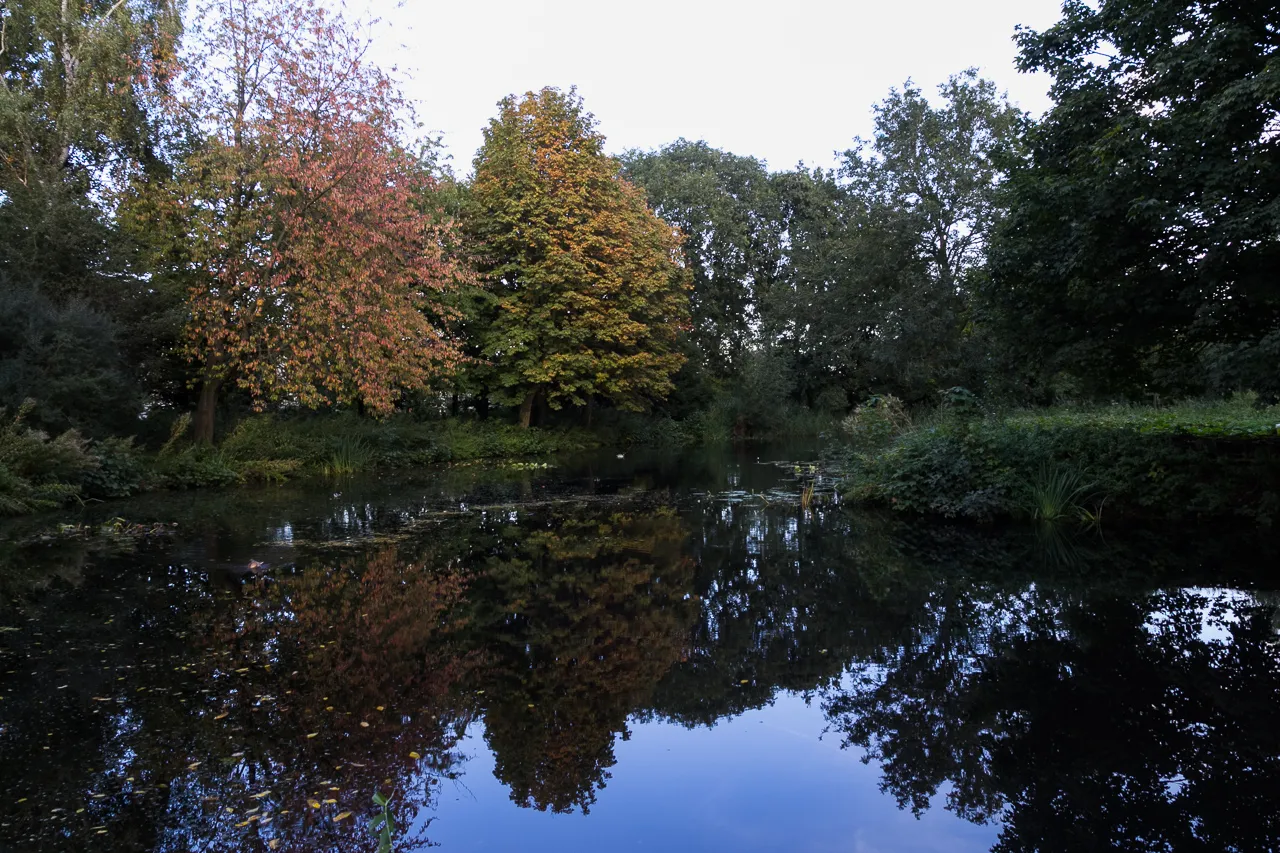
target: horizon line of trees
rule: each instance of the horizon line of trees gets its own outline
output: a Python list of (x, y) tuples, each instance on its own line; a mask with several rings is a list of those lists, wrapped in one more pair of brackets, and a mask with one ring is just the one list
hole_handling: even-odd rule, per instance
[(137, 433), (142, 413), (194, 411), (195, 438), (212, 442), (216, 410), (345, 407), (382, 417), (396, 411), (487, 415), (496, 404), (525, 427), (566, 406), (588, 417), (596, 404), (681, 417), (713, 409), (738, 430), (769, 428), (790, 406), (839, 413), (878, 393), (923, 406), (956, 385), (1010, 403), (1256, 392), (1265, 403), (1280, 395), (1280, 75), (1280, 10), (1271, 4), (1065, 0), (1061, 21), (1043, 32), (1019, 30), (1020, 68), (1051, 75), (1053, 109), (1034, 121), (971, 68), (949, 78), (932, 98), (910, 80), (874, 107), (874, 133), (843, 151), (837, 168), (770, 171), (762, 161), (682, 138), (658, 150), (611, 156), (577, 91), (548, 89), (502, 99), (467, 181), (443, 168), (394, 78), (375, 63), (361, 25), (310, 0), (207, 0), (187, 13), (174, 0), (23, 0), (0, 11), (0, 407), (35, 398), (39, 425), (100, 435)]

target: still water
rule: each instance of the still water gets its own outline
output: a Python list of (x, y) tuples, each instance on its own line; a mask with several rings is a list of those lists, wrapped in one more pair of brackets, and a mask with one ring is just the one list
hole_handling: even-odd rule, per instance
[(1105, 536), (937, 525), (848, 509), (807, 465), (800, 449), (570, 459), (548, 468), (462, 468), (431, 474), (148, 498), (86, 509), (64, 521), (96, 525), (114, 516), (177, 525), (122, 542), (68, 535), (32, 544), (30, 525), (7, 528), (0, 556), (0, 850), (9, 851), (581, 851), (1006, 851), (1129, 850), (1260, 851), (1280, 848), (1280, 600), (1274, 537), (1233, 530), (1107, 531)]

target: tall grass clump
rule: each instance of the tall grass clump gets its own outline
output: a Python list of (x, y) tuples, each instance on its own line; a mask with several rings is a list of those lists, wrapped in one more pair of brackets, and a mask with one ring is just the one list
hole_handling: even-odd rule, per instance
[(322, 467), (323, 473), (329, 477), (349, 476), (368, 468), (374, 455), (367, 442), (360, 436), (345, 435), (338, 437)]
[(1082, 521), (1097, 517), (1097, 512), (1086, 505), (1093, 492), (1093, 484), (1085, 479), (1080, 472), (1063, 465), (1046, 464), (1041, 465), (1033, 479), (1028, 483), (1025, 492), (1031, 518), (1048, 523), (1057, 523), (1069, 520)]

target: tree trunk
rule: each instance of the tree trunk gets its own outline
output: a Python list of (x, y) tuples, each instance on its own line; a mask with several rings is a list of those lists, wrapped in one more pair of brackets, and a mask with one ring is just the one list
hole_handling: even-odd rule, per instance
[(530, 427), (531, 423), (534, 403), (537, 395), (537, 391), (530, 391), (526, 396), (520, 407), (519, 414), (519, 423), (521, 427), (526, 429)]
[(217, 395), (220, 381), (216, 379), (205, 379), (201, 386), (196, 410), (193, 423), (193, 435), (196, 442), (203, 445), (212, 445), (214, 436), (215, 414), (217, 402)]
[(590, 429), (592, 425), (593, 413), (593, 405), (594, 399), (592, 396), (588, 396), (586, 404), (586, 428)]

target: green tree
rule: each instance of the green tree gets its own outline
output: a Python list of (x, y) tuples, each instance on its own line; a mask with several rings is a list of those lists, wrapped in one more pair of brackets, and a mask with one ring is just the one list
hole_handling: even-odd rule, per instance
[(137, 0), (123, 4), (100, 0), (25, 0), (0, 6), (0, 291), (7, 334), (0, 361), (0, 405), (17, 405), (27, 394), (40, 400), (36, 416), (59, 428), (72, 421), (95, 428), (126, 428), (139, 409), (133, 371), (123, 366), (139, 362), (130, 329), (145, 282), (129, 264), (130, 250), (112, 221), (113, 193), (129, 175), (157, 168), (158, 122), (153, 100), (167, 83), (169, 64), (181, 29), (176, 5), (168, 0)]
[(576, 93), (549, 88), (500, 101), (500, 113), (485, 130), (485, 142), (476, 157), (468, 220), (488, 285), (496, 298), (491, 319), (483, 333), (484, 355), (492, 361), (495, 398), (520, 405), (520, 424), (528, 426), (538, 400), (560, 409), (566, 402), (581, 406), (600, 396), (625, 409), (642, 409), (651, 399), (664, 397), (672, 388), (671, 376), (685, 360), (677, 347), (678, 333), (688, 324), (687, 274), (680, 264), (678, 233), (648, 209), (642, 193), (620, 176), (618, 163), (603, 153), (604, 139)]
[(1280, 296), (1275, 277), (1280, 263), (1280, 10), (1274, 3), (1108, 0), (1095, 4), (1069, 0), (1058, 23), (1043, 32), (1020, 32), (1020, 68), (1052, 74), (1054, 106), (1030, 135), (1031, 162), (1014, 172), (1007, 197), (1009, 213), (994, 245), (986, 303), (1015, 364), (1027, 364), (1025, 380), (1038, 389), (1065, 373), (1092, 394), (1128, 394), (1250, 387), (1274, 396), (1280, 389), (1274, 365), (1280, 352)]
[(656, 151), (629, 151), (622, 157), (626, 177), (643, 187), (656, 214), (683, 231), (685, 265), (691, 271), (693, 286), (691, 297), (692, 336), (703, 366), (718, 378), (737, 375), (747, 351), (755, 339), (761, 299), (768, 294), (778, 276), (783, 260), (783, 225), (778, 198), (764, 162), (712, 148), (706, 142), (681, 139)]

